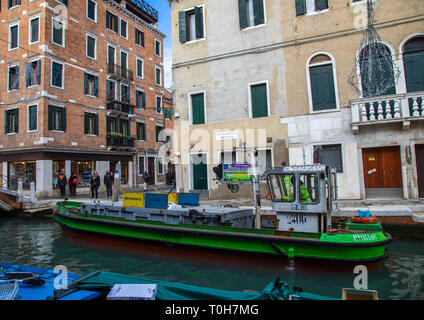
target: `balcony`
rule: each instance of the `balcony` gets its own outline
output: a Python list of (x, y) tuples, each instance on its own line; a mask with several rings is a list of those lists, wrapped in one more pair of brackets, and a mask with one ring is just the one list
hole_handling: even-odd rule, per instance
[(125, 102), (123, 102), (114, 100), (112, 101), (108, 101), (106, 105), (106, 109), (108, 112), (108, 116), (114, 116), (122, 118), (128, 118), (129, 116), (134, 114), (134, 110), (135, 106), (132, 105)]
[(106, 143), (107, 147), (117, 150), (124, 150), (133, 149), (134, 147), (134, 142), (135, 138), (133, 137), (122, 136), (121, 134), (113, 133), (107, 133), (106, 136)]
[(107, 74), (113, 79), (118, 80), (122, 80), (133, 81), (134, 79), (134, 75), (133, 71), (127, 69), (127, 68), (111, 63), (108, 63), (106, 64), (107, 70)]
[(127, 2), (127, 9), (131, 11), (139, 16), (147, 22), (150, 23), (157, 23), (158, 21), (158, 11), (149, 5), (146, 1), (142, 0), (131, 0)]
[(390, 123), (401, 123), (404, 130), (408, 130), (412, 121), (424, 120), (424, 91), (418, 92), (383, 96), (358, 99), (351, 100), (352, 124), (352, 129), (354, 133), (358, 133), (360, 126), (385, 124)]

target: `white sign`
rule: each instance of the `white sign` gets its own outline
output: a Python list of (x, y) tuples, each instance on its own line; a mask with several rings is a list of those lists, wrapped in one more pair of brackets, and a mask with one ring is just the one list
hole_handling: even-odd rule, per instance
[(234, 140), (238, 139), (238, 131), (222, 131), (220, 132), (216, 132), (216, 140), (220, 141), (225, 140)]

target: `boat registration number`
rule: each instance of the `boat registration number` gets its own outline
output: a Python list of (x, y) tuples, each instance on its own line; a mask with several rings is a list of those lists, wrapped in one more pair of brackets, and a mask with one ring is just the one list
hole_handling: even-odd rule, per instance
[(353, 237), (354, 241), (373, 241), (377, 240), (377, 236), (374, 234), (354, 234)]

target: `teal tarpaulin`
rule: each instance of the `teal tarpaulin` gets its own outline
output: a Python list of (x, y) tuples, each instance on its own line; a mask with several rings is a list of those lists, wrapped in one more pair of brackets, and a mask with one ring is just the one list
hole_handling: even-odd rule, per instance
[(288, 284), (277, 279), (269, 284), (260, 292), (254, 292), (232, 291), (195, 286), (178, 283), (174, 283), (119, 274), (102, 271), (96, 275), (79, 283), (78, 288), (86, 290), (99, 290), (108, 292), (115, 284), (157, 284), (157, 292), (156, 299), (159, 300), (282, 300), (286, 300), (290, 299), (299, 300), (333, 300), (332, 298), (306, 293), (298, 289), (294, 290)]

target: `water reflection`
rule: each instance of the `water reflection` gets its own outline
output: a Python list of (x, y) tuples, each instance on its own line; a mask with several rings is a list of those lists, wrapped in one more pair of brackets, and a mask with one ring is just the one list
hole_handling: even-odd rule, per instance
[[(15, 219), (0, 219), (0, 261), (18, 264), (50, 268), (64, 264), (70, 272), (87, 273), (97, 270), (101, 270), (162, 280), (229, 290), (261, 290), (270, 282), (278, 278), (311, 293), (340, 298), (342, 288), (352, 288), (356, 274), (352, 272), (356, 264), (313, 262), (296, 259), (296, 263), (280, 257), (271, 259), (231, 254), (224, 255), (206, 250), (195, 251), (187, 249), (119, 241), (62, 231), (58, 225), (49, 220), (41, 221)], [(389, 248), (389, 259), (367, 265), (368, 271), (369, 289), (378, 291), (380, 299), (424, 299), (424, 247), (421, 242), (395, 241)]]

